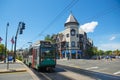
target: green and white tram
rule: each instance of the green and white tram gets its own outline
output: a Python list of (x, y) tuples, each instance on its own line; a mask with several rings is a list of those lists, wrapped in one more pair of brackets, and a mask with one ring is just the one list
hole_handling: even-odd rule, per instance
[(47, 69), (51, 68), (55, 68), (56, 64), (56, 49), (54, 45), (52, 44), (50, 43), (52, 42), (46, 41), (39, 41), (34, 44), (32, 46), (30, 50), (32, 52), (32, 56), (31, 54), (29, 58), (28, 57), (29, 65), (30, 67), (31, 65), (31, 67), (36, 69), (39, 70)]

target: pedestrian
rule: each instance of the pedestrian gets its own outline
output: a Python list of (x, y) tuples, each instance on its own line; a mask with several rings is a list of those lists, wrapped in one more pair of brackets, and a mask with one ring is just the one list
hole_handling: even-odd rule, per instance
[(112, 61), (112, 56), (110, 56), (110, 60)]
[(106, 56), (107, 61), (108, 61), (109, 57), (110, 56)]

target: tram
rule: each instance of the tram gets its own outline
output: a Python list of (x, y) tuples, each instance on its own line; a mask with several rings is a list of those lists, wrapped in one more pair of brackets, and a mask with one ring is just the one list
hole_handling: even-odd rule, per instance
[(30, 47), (29, 52), (30, 55), (28, 55), (27, 63), (29, 66), (30, 67), (34, 68), (38, 70), (43, 70), (48, 69), (55, 68), (56, 64), (56, 49), (54, 45), (50, 43), (52, 42), (49, 41), (38, 41)]

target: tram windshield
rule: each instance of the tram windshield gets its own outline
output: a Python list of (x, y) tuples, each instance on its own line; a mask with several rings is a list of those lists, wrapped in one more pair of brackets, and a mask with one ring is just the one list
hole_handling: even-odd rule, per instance
[(44, 58), (55, 58), (55, 49), (51, 47), (47, 47), (49, 48), (42, 48), (41, 51), (41, 57)]

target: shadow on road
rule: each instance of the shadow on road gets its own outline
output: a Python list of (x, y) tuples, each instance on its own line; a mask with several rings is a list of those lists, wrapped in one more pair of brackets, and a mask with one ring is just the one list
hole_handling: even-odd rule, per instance
[(79, 74), (93, 78), (99, 80), (97, 79), (104, 80), (120, 80), (120, 76), (117, 76), (103, 73), (92, 71), (78, 68), (76, 68), (68, 66), (60, 65), (58, 65), (56, 66), (62, 69), (63, 67), (63, 69), (71, 71)]
[(31, 69), (33, 72), (34, 73), (35, 73), (40, 80), (73, 80), (73, 79), (63, 75), (59, 74), (59, 72), (65, 72), (67, 71), (62, 68), (54, 68), (54, 71), (52, 72), (45, 71), (39, 72), (34, 69), (31, 68)]

